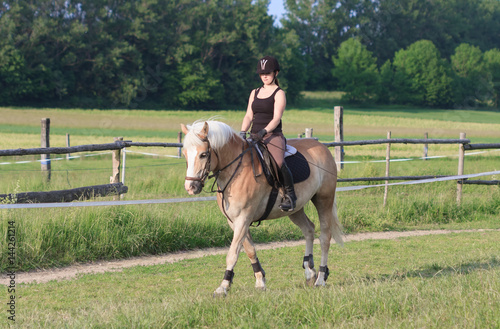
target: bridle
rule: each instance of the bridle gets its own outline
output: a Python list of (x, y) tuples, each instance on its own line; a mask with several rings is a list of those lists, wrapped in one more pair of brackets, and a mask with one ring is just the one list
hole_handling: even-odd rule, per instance
[[(191, 177), (187, 176), (186, 175), (185, 180), (196, 181), (200, 182), (203, 189), (205, 182), (205, 181), (209, 175), (210, 171), (211, 163), (211, 158), (212, 150), (211, 145), (207, 137), (206, 137), (202, 139), (200, 138), (202, 142), (206, 142), (208, 144), (207, 151), (207, 160), (204, 168), (203, 169), (201, 177)], [(214, 150), (214, 153), (218, 160), (218, 155)]]
[(200, 138), (202, 142), (206, 142), (208, 144), (207, 151), (207, 161), (203, 169), (201, 177), (194, 177), (186, 176), (184, 180), (196, 181), (200, 182), (203, 189), (203, 187), (207, 178), (211, 178), (215, 177), (214, 186), (217, 182), (217, 179), (220, 173), (229, 167), (234, 163), (239, 160), (238, 166), (237, 166), (229, 180), (228, 184), (221, 190), (214, 190), (212, 185), (212, 192), (217, 192), (223, 194), (226, 188), (232, 180), (240, 167), (243, 161), (243, 157), (248, 151), (252, 151), (253, 147), (250, 147), (245, 150), (243, 145), (242, 153), (224, 167), (218, 170), (209, 176), (211, 164), (211, 155), (213, 151), (219, 163), (219, 157), (216, 151), (211, 148), (211, 145), (207, 137), (204, 138)]

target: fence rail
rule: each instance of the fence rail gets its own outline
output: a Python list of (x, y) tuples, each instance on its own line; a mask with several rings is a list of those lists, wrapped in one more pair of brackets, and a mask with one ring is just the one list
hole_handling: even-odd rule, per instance
[[(115, 142), (111, 143), (82, 145), (69, 147), (69, 141), (67, 147), (43, 147), (49, 143), (42, 143), (42, 148), (0, 150), (0, 156), (42, 155), (47, 157), (46, 163), (50, 163), (50, 154), (68, 154), (80, 152), (113, 151), (113, 158), (112, 175), (109, 182), (113, 184), (81, 188), (77, 191), (71, 190), (44, 192), (30, 192), (16, 196), (19, 201), (29, 193), (34, 193), (34, 202), (52, 202), (45, 198), (51, 193), (55, 195), (58, 200), (69, 200), (63, 198), (64, 193), (76, 195), (80, 198), (88, 198), (90, 194), (94, 195), (117, 194), (126, 193), (127, 189), (123, 184), (119, 185), (120, 163), (122, 168), (122, 183), (124, 183), (125, 153), (123, 155), (123, 163), (120, 162), (120, 153), (122, 149), (130, 147), (173, 147), (179, 149), (179, 157), (182, 144), (182, 136), (180, 133), (177, 143), (164, 143), (158, 142), (148, 143), (125, 141), (121, 138), (116, 138)], [(383, 144), (387, 145), (387, 154), (386, 159), (387, 165), (385, 177), (367, 177), (338, 179), (338, 182), (381, 181), (386, 181), (386, 192), (384, 198), (386, 198), (388, 181), (421, 180), (449, 177), (453, 176), (434, 175), (422, 176), (390, 176), (388, 164), (390, 160), (390, 144), (424, 144), (427, 148), (427, 144), (457, 144), (459, 148), (459, 163), (458, 176), (463, 175), (463, 164), (465, 151), (500, 148), (500, 143), (478, 144), (471, 144), (470, 139), (466, 139), (465, 133), (460, 134), (460, 139), (410, 139), (392, 138), (389, 131), (387, 139), (352, 141), (343, 141), (343, 134), (336, 134), (336, 142), (322, 143), (327, 147), (335, 147), (335, 156), (343, 157), (343, 146), (355, 146)], [(470, 180), (457, 180), (457, 201), (460, 202), (462, 186), (464, 184), (500, 185), (500, 181)], [(335, 111), (340, 113), (340, 117), (336, 119), (336, 129), (343, 130), (342, 123), (342, 111), (336, 107)], [(42, 119), (42, 138), (45, 121), (47, 139), (50, 119)], [(99, 193), (98, 189), (102, 187), (103, 191)], [(93, 191), (88, 192), (89, 188)]]
[(147, 143), (123, 141), (118, 141), (113, 143), (81, 145), (69, 147), (55, 147), (41, 148), (19, 149), (14, 149), (0, 150), (0, 156), (16, 156), (29, 155), (52, 154), (62, 154), (84, 152), (89, 152), (113, 150), (119, 150), (128, 147), (136, 146), (139, 147), (182, 147), (182, 143)]
[(327, 143), (323, 143), (326, 147), (347, 146), (365, 145), (384, 144), (469, 144), (471, 140), (467, 139), (380, 139), (378, 140), (371, 140), (353, 141), (333, 142)]
[(479, 185), (500, 185), (500, 180), (462, 180), (464, 181), (460, 180), (457, 182), (460, 184)]
[[(90, 152), (122, 149), (126, 147), (175, 147), (177, 148), (182, 147), (182, 143), (149, 143), (122, 141), (118, 141), (113, 143), (83, 145), (68, 147), (55, 147), (41, 148), (19, 149), (14, 149), (0, 150), (0, 156), (18, 156), (29, 155), (52, 154), (63, 154), (83, 152)], [(463, 144), (466, 150), (500, 148), (500, 144), (470, 144), (470, 139), (381, 139), (377, 140), (350, 141), (323, 143), (326, 147), (366, 145), (385, 144)]]
[(372, 181), (384, 181), (397, 180), (401, 181), (410, 180), (420, 180), (438, 178), (448, 177), (452, 177), (452, 175), (429, 175), (427, 176), (394, 176), (374, 177), (370, 177), (348, 178), (341, 178), (337, 179), (337, 182), (351, 182)]
[(112, 195), (119, 195), (128, 192), (128, 187), (123, 185), (122, 183), (118, 183), (114, 184), (110, 184), (90, 186), (64, 190), (41, 192), (28, 192), (13, 194), (0, 194), (0, 200), (5, 198), (8, 202), (19, 203), (46, 203), (69, 202), (77, 200), (84, 200), (96, 197), (100, 197)]
[(491, 149), (500, 148), (500, 143), (490, 143), (488, 144), (464, 144), (464, 149), (467, 150), (474, 150), (487, 149)]

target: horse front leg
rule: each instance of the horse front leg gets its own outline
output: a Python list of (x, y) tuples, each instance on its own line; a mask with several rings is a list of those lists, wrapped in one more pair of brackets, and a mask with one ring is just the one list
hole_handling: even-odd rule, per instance
[(248, 257), (249, 257), (254, 272), (255, 280), (256, 278), (255, 288), (262, 290), (266, 290), (265, 279), (265, 272), (262, 267), (257, 257), (256, 252), (255, 246), (252, 239), (249, 231), (248, 231), (243, 242), (243, 246)]
[(214, 291), (214, 297), (222, 296), (226, 296), (229, 289), (233, 281), (234, 274), (233, 270), (236, 264), (242, 245), (242, 240), (246, 237), (249, 228), (249, 224), (242, 220), (237, 222), (236, 219), (232, 226), (234, 232), (233, 237), (228, 253), (226, 257), (226, 269), (223, 280), (219, 287)]

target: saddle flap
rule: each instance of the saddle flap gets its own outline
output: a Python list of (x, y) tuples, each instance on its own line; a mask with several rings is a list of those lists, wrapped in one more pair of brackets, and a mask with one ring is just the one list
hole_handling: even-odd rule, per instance
[(257, 156), (261, 164), (263, 172), (269, 185), (275, 187), (282, 186), (279, 182), (277, 171), (277, 166), (272, 156), (266, 146), (262, 143), (255, 143), (254, 146), (257, 151)]
[[(291, 172), (295, 184), (306, 180), (310, 174), (310, 170), (309, 163), (302, 153), (298, 152), (296, 148), (287, 144), (285, 161)], [(277, 166), (272, 156), (265, 145), (261, 143), (255, 143), (255, 149), (257, 150), (257, 154), (262, 166), (264, 174), (270, 186), (282, 187), (282, 184), (279, 178)]]

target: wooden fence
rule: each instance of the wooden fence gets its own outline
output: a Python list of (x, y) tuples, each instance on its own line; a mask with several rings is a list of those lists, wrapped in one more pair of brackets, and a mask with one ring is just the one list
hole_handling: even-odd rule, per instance
[[(113, 143), (58, 147), (48, 147), (25, 149), (0, 150), (0, 156), (42, 155), (42, 171), (50, 158), (50, 154), (68, 154), (80, 152), (113, 151), (112, 175), (110, 181), (111, 186), (94, 186), (80, 188), (79, 193), (70, 192), (78, 199), (93, 195), (106, 196), (104, 195), (126, 193), (128, 188), (124, 185), (124, 178), (119, 186), (120, 166), (120, 151), (128, 147), (173, 147), (178, 148), (180, 153), (182, 135), (179, 133), (179, 143), (145, 143), (126, 141), (117, 137)], [(464, 169), (464, 158), (466, 150), (495, 149), (500, 148), (500, 143), (482, 144), (470, 144), (470, 140), (465, 138), (465, 133), (461, 133), (459, 139), (396, 139), (390, 138), (390, 132), (387, 139), (354, 141), (343, 141), (343, 133), (335, 131), (336, 141), (329, 143), (322, 143), (328, 147), (334, 147), (336, 159), (341, 158), (337, 165), (340, 171), (344, 155), (343, 146), (387, 144), (386, 167), (386, 177), (367, 177), (338, 179), (339, 182), (374, 181), (382, 181), (388, 182), (394, 180), (417, 180), (451, 176), (396, 176), (392, 178), (389, 174), (390, 150), (391, 144), (458, 144), (458, 168), (457, 175), (463, 175)], [(462, 185), (467, 184), (500, 185), (500, 181), (496, 180), (487, 181), (483, 180), (476, 181), (457, 180), (457, 202), (461, 203)], [(30, 200), (25, 193), (21, 195), (8, 195), (12, 199), (28, 202), (46, 202), (39, 198)], [(342, 125), (342, 114), (344, 110), (340, 107), (335, 107), (335, 113), (340, 113), (339, 117), (335, 119), (337, 129), (343, 130)], [(58, 195), (56, 199), (67, 202), (69, 199), (61, 197), (64, 191), (52, 191)], [(49, 146), (48, 133), (42, 133), (42, 139), (48, 140), (45, 145)], [(384, 195), (384, 204), (387, 199), (387, 185)], [(0, 195), (0, 198), (4, 197), (7, 195)], [(122, 165), (122, 171), (126, 167)], [(49, 192), (36, 192), (40, 193), (51, 193)], [(45, 125), (42, 120), (42, 127)], [(98, 187), (104, 190), (95, 189)], [(310, 134), (312, 138), (312, 128)]]

